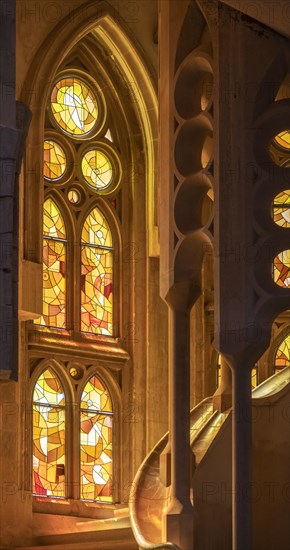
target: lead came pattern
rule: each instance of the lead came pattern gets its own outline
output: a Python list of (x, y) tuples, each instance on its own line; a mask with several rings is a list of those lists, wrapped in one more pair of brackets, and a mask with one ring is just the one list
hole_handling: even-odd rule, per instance
[(66, 233), (63, 219), (57, 206), (51, 199), (47, 199), (44, 204), (44, 226), (43, 230), (44, 234), (43, 245), (43, 309), (42, 316), (33, 322), (36, 324), (59, 328), (64, 328), (66, 324), (66, 306), (65, 302), (66, 298), (66, 240), (65, 242)]
[(81, 486), (81, 499), (88, 500), (106, 502), (112, 502), (113, 498), (112, 487), (112, 453), (113, 449), (112, 434), (112, 426), (113, 422), (112, 409), (112, 402), (108, 391), (97, 376), (93, 376), (87, 383), (81, 397), (80, 428)]
[(49, 367), (39, 377), (34, 387), (33, 400), (33, 493), (42, 496), (61, 497), (65, 497), (65, 398), (63, 390), (59, 380)]
[(81, 330), (84, 332), (90, 332), (96, 334), (113, 335), (113, 281), (112, 281), (113, 269), (112, 236), (107, 221), (101, 212), (96, 207), (89, 215), (84, 224), (82, 234), (82, 244), (81, 289)]
[(288, 333), (284, 339), (283, 339), (278, 348), (276, 353), (275, 360), (275, 372), (280, 372), (280, 370), (286, 367), (290, 367), (290, 333)]
[(285, 250), (280, 253), (274, 258), (273, 267), (273, 278), (275, 283), (279, 286), (285, 288), (290, 288), (290, 250)]
[(111, 183), (113, 174), (112, 165), (108, 157), (102, 151), (98, 150), (93, 150), (86, 152), (82, 159), (81, 166), (83, 175), (86, 182), (90, 187), (101, 190), (106, 189)]
[(276, 195), (274, 200), (273, 207), (273, 218), (275, 223), (280, 226), (286, 228), (290, 228), (290, 190), (286, 190)]
[(50, 180), (56, 180), (62, 177), (66, 169), (66, 156), (63, 149), (59, 144), (54, 141), (50, 140), (44, 140), (44, 177)]
[(95, 95), (86, 83), (80, 79), (72, 77), (63, 79), (57, 82), (52, 91), (51, 98), (51, 107), (54, 118), (61, 129), (75, 137), (86, 134), (93, 129), (98, 119), (98, 107)]

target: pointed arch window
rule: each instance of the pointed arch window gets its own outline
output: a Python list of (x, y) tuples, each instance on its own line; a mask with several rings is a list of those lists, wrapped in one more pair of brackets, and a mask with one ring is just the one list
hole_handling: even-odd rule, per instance
[(44, 203), (43, 236), (43, 311), (42, 316), (34, 323), (49, 327), (65, 328), (66, 324), (66, 251), (67, 245), (65, 224), (59, 208), (50, 197)]
[(274, 366), (274, 373), (276, 373), (280, 372), (283, 368), (288, 367), (290, 366), (290, 332), (289, 332), (280, 343), (278, 347), (275, 355)]
[(105, 217), (98, 208), (94, 208), (87, 217), (82, 228), (81, 243), (81, 319), (81, 330), (84, 332), (90, 332), (96, 334), (113, 335), (113, 246), (111, 230)]
[[(113, 241), (108, 221), (97, 205), (100, 195), (108, 211), (117, 209), (117, 196), (122, 178), (122, 169), (118, 144), (115, 142), (114, 119), (109, 111), (106, 98), (100, 82), (92, 76), (91, 71), (74, 68), (61, 71), (51, 87), (46, 113), (44, 148), (44, 188), (47, 198), (44, 204), (43, 259), (43, 314), (34, 324), (50, 328), (65, 329), (92, 335), (114, 336), (113, 325)], [(69, 236), (75, 235), (77, 246), (67, 246), (67, 235), (63, 215), (69, 222)], [(84, 211), (89, 213), (81, 226), (79, 221)], [(63, 209), (61, 214), (59, 204), (63, 204)]]
[(51, 368), (47, 368), (40, 375), (35, 384), (33, 394), (33, 493), (36, 495), (56, 497), (65, 497), (65, 395), (60, 380)]
[(80, 410), (80, 478), (81, 493), (80, 498), (83, 500), (106, 502), (113, 502), (112, 470), (113, 462), (113, 441), (112, 437), (113, 425), (113, 412), (112, 401), (108, 390), (98, 377), (94, 375), (87, 382), (81, 395)]

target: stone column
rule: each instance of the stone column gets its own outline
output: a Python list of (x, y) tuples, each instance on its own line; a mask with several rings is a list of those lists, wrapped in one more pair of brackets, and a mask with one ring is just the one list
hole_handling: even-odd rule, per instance
[(230, 367), (222, 354), (221, 359), (221, 377), (219, 386), (213, 397), (213, 403), (216, 410), (222, 412), (228, 409), (232, 406), (232, 372)]
[[(203, 225), (203, 200), (211, 186), (211, 176), (209, 170), (212, 160), (213, 127), (210, 111), (212, 100), (212, 73), (211, 46), (209, 36), (204, 30), (207, 24), (197, 4), (184, 0), (160, 0), (160, 73), (159, 84), (160, 120), (160, 292), (169, 309), (169, 348), (170, 352), (169, 367), (169, 443), (161, 458), (161, 477), (167, 486), (171, 483), (170, 503), (163, 517), (163, 539), (176, 544), (183, 550), (194, 550), (194, 510), (190, 499), (192, 470), (191, 466), (190, 429), (190, 312), (201, 291), (201, 271), (204, 253), (210, 244), (210, 230)], [(192, 36), (192, 42), (188, 44), (188, 36)]]
[(232, 418), (233, 482), (232, 488), (234, 493), (239, 498), (234, 498), (233, 503), (233, 548), (236, 550), (243, 550), (252, 548), (252, 513), (251, 504), (252, 456), (252, 414), (251, 391), (251, 366), (243, 364), (239, 365), (233, 362), (233, 413)]
[[(272, 278), (274, 255), (289, 246), (286, 242), (287, 237), (271, 218), (271, 210), (276, 191), (275, 186), (285, 176), (285, 169), (276, 167), (271, 160), (270, 147), (276, 134), (285, 128), (286, 104), (275, 100), (275, 89), (284, 77), (286, 69), (283, 65), (288, 41), (253, 21), (249, 23), (240, 12), (224, 6), (219, 12), (217, 21), (218, 37), (216, 56), (216, 68), (218, 83), (215, 104), (216, 134), (218, 138), (215, 142), (215, 164), (219, 173), (215, 188), (216, 211), (214, 223), (214, 237), (216, 254), (215, 269), (215, 346), (231, 366), (233, 373), (233, 432), (232, 441), (233, 475), (232, 481), (233, 493), (232, 505), (233, 519), (233, 550), (248, 550), (252, 549), (251, 518), (251, 467), (252, 457), (251, 384), (251, 369), (268, 347), (271, 334), (271, 326), (276, 315), (289, 306), (289, 290), (277, 287)], [(221, 387), (216, 396), (221, 407), (224, 395)], [(257, 50), (263, 51), (263, 56), (250, 55)], [(245, 90), (252, 90), (251, 101)], [(269, 82), (276, 83), (270, 89)], [(226, 385), (229, 390), (229, 377)]]
[(176, 543), (184, 550), (191, 550), (193, 543), (193, 510), (190, 498), (190, 492), (192, 471), (190, 441), (190, 366), (189, 347), (190, 312), (169, 308), (169, 317), (170, 362), (169, 366), (170, 386), (169, 402), (171, 411), (170, 421), (171, 473), (170, 477), (171, 483), (171, 497), (169, 506), (163, 519), (164, 533), (167, 541)]

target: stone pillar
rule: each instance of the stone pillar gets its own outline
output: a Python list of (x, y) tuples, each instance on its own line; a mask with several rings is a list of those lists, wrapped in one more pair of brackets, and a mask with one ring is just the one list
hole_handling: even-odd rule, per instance
[(238, 366), (233, 362), (233, 411), (232, 420), (233, 478), (234, 484), (232, 485), (234, 494), (239, 496), (233, 500), (233, 548), (237, 550), (251, 549), (252, 545), (252, 512), (251, 505), (252, 455), (252, 423), (251, 384), (251, 375), (252, 367), (244, 364)]
[[(269, 345), (273, 320), (280, 311), (289, 307), (289, 290), (279, 288), (272, 279), (274, 257), (279, 251), (287, 249), (287, 236), (274, 222), (271, 215), (273, 200), (276, 193), (275, 186), (285, 176), (285, 169), (276, 167), (271, 159), (270, 148), (276, 134), (286, 128), (285, 119), (287, 106), (284, 101), (275, 101), (275, 94), (288, 69), (284, 61), (288, 45), (286, 40), (256, 22), (247, 20), (242, 14), (224, 5), (219, 11), (217, 20), (218, 36), (216, 55), (216, 68), (218, 84), (214, 107), (217, 139), (215, 143), (215, 165), (219, 172), (215, 190), (216, 210), (214, 224), (214, 237), (216, 254), (215, 269), (215, 346), (223, 355), (233, 370), (233, 434), (232, 441), (233, 475), (232, 483), (233, 489), (232, 511), (233, 515), (233, 550), (250, 550), (252, 546), (251, 519), (251, 464), (252, 460), (251, 383), (251, 369)], [(221, 407), (224, 395), (221, 387), (215, 398)], [(263, 51), (263, 56), (250, 55), (257, 50)], [(252, 90), (250, 101), (247, 91)]]
[[(204, 252), (210, 244), (210, 230), (203, 223), (203, 200), (211, 186), (209, 170), (212, 160), (213, 129), (210, 108), (212, 104), (212, 69), (210, 53), (211, 47), (207, 24), (197, 4), (186, 0), (160, 0), (160, 68), (159, 89), (160, 111), (160, 235), (160, 294), (169, 307), (169, 348), (170, 352), (169, 367), (169, 443), (161, 458), (161, 477), (167, 485), (171, 484), (170, 503), (163, 517), (163, 540), (176, 544), (183, 550), (194, 550), (194, 510), (190, 499), (192, 470), (191, 466), (190, 429), (190, 311), (201, 292), (201, 271)], [(186, 41), (192, 37), (190, 44)]]
[(221, 377), (219, 386), (213, 397), (213, 403), (216, 410), (222, 412), (228, 409), (232, 406), (232, 372), (230, 367), (222, 354), (221, 359)]
[(193, 508), (190, 500), (191, 474), (192, 470), (191, 459), (192, 455), (190, 447), (190, 366), (189, 347), (190, 312), (176, 310), (169, 308), (169, 317), (170, 362), (169, 366), (170, 386), (169, 402), (171, 411), (170, 418), (171, 474), (171, 497), (169, 506), (163, 519), (163, 523), (166, 540), (177, 544), (184, 550), (191, 550), (193, 542)]

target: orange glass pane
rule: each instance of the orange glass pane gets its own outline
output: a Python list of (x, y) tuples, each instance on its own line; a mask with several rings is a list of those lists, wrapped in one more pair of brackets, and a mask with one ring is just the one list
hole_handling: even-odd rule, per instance
[(56, 180), (62, 177), (65, 172), (66, 168), (66, 156), (63, 149), (59, 144), (54, 141), (50, 140), (46, 140), (44, 143), (44, 178), (51, 180)]
[(111, 251), (83, 245), (82, 251), (81, 282), (81, 330), (84, 332), (90, 332), (96, 334), (113, 335), (113, 285), (112, 281), (113, 271), (113, 257)]
[(274, 198), (273, 205), (273, 219), (276, 224), (282, 227), (286, 228), (290, 228), (290, 190), (285, 190), (280, 193)]
[(283, 251), (274, 258), (273, 267), (273, 279), (275, 283), (281, 287), (286, 288), (290, 288), (290, 250)]

